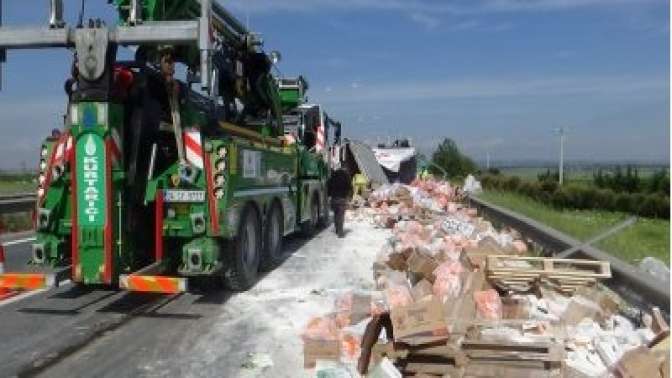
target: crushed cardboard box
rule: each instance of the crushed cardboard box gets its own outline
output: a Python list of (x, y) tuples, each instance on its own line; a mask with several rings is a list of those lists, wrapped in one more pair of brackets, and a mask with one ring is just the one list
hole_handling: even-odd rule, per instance
[(390, 315), (394, 329), (394, 337), (396, 341), (403, 342), (413, 345), (424, 344), (447, 339), (448, 333), (443, 309), (443, 305), (436, 297), (428, 297), (420, 300), (407, 306), (392, 307), (390, 311)]
[[(336, 304), (336, 335), (329, 327), (317, 329), (318, 340), (307, 340), (306, 359), (308, 366), (316, 360), (340, 359), (341, 363), (351, 364), (354, 357), (359, 354), (358, 368), (363, 374), (370, 363), (380, 364), (368, 370), (383, 377), (398, 377), (397, 373), (431, 376), (554, 377), (602, 377), (616, 372), (628, 376), (669, 376), (669, 326), (660, 312), (655, 309), (636, 325), (621, 315), (628, 308), (622, 299), (595, 282), (611, 275), (607, 263), (530, 257), (531, 252), (519, 233), (511, 229), (496, 230), (491, 223), (478, 216), (475, 210), (462, 205), (460, 193), (448, 183), (430, 180), (414, 182), (411, 186), (396, 184), (380, 187), (369, 196), (369, 207), (360, 207), (350, 216), (390, 229), (392, 236), (378, 253), (373, 269), (376, 286), (384, 294), (383, 301), (353, 294)], [(359, 351), (354, 344), (365, 340), (370, 349)], [(395, 370), (381, 368), (384, 356), (387, 368), (396, 366)], [(588, 264), (591, 272), (575, 268)], [(470, 346), (481, 345), (478, 350), (469, 351)], [(394, 342), (385, 339), (383, 333), (394, 338)], [(422, 359), (432, 355), (431, 363)]]

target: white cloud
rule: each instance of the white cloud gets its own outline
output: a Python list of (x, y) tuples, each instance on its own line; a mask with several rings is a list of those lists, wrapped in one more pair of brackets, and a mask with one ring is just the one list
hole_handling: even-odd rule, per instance
[(662, 77), (630, 77), (626, 76), (598, 77), (593, 77), (519, 78), (504, 79), (500, 78), (485, 79), (481, 78), (475, 79), (462, 78), (453, 80), (377, 83), (368, 83), (365, 88), (356, 83), (352, 83), (351, 88), (337, 88), (321, 100), (330, 103), (369, 103), (397, 101), (412, 101), (435, 100), (462, 98), (490, 98), (516, 96), (584, 95), (589, 94), (608, 96), (627, 94), (643, 91), (666, 91), (670, 89), (667, 79)]
[(467, 20), (458, 21), (449, 25), (448, 29), (452, 31), (459, 32), (475, 31), (476, 32), (499, 32), (509, 30), (514, 26), (510, 23), (497, 23), (485, 22), (481, 20), (473, 19), (465, 19)]
[(665, 4), (663, 0), (448, 0), (442, 1), (420, 0), (229, 0), (222, 4), (238, 12), (264, 13), (278, 11), (313, 11), (327, 9), (338, 9), (347, 11), (364, 9), (415, 12), (425, 12), (426, 14), (445, 13), (460, 14), (510, 12), (515, 11), (537, 11), (562, 10), (589, 7), (612, 7), (616, 5), (636, 5), (656, 3)]
[(438, 27), (442, 22), (437, 18), (421, 12), (416, 12), (410, 15), (411, 20), (419, 24), (428, 30), (434, 29)]
[(481, 3), (481, 9), (484, 11), (514, 11), (537, 10), (557, 10), (597, 6), (602, 6), (609, 7), (620, 4), (625, 5), (639, 5), (649, 3), (663, 3), (659, 0), (491, 0), (487, 1), (475, 1), (475, 3)]
[(479, 21), (473, 20), (464, 20), (466, 21), (461, 21), (450, 25), (450, 29), (453, 30), (457, 31), (468, 30), (472, 30), (481, 27), (482, 25)]

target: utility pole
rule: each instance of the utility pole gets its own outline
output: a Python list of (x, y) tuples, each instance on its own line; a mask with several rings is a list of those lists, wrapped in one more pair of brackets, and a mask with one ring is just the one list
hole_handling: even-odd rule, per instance
[(563, 185), (564, 177), (564, 151), (565, 135), (565, 131), (566, 131), (564, 127), (556, 129), (556, 131), (560, 137), (560, 149), (559, 172), (559, 185), (561, 186)]
[(486, 169), (489, 170), (490, 168), (490, 155), (489, 151), (487, 152), (486, 153)]

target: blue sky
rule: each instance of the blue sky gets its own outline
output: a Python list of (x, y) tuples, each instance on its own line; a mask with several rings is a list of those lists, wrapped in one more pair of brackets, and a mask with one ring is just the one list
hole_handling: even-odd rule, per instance
[[(373, 142), (399, 136), (410, 137), (422, 150), (430, 150), (444, 137), (454, 138), (468, 154), (481, 161), (488, 151), (494, 160), (555, 159), (558, 149), (554, 128), (568, 128), (567, 157), (571, 160), (669, 160), (669, 6), (666, 0), (234, 0), (220, 1), (265, 38), (267, 50), (279, 49), (284, 56), (279, 68), (284, 75), (305, 74), (311, 85), (310, 98), (324, 104), (331, 116), (344, 121), (346, 135)], [(10, 52), (4, 71), (4, 87), (0, 95), (0, 124), (5, 129), (0, 156), (0, 169), (20, 166), (22, 160), (33, 166), (40, 139), (59, 122), (65, 99), (61, 88), (71, 59), (66, 51), (43, 51), (35, 52)], [(45, 2), (25, 2), (5, 0), (5, 24), (41, 23), (46, 17)], [(102, 1), (88, 1), (87, 15), (113, 19), (113, 10)], [(76, 1), (68, 0), (69, 18), (73, 20)]]

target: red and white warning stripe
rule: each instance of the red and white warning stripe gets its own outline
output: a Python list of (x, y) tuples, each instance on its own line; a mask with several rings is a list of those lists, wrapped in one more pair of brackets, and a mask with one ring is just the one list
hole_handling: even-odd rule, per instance
[(5, 272), (5, 265), (4, 267), (5, 261), (5, 254), (4, 247), (2, 243), (0, 243), (0, 274), (4, 274)]
[(45, 169), (40, 169), (40, 180), (37, 192), (38, 200), (38, 205), (40, 205), (46, 193), (46, 190), (54, 179), (53, 174), (53, 168), (58, 165), (63, 166), (68, 158), (69, 160), (73, 144), (73, 137), (68, 131), (67, 133), (62, 134), (52, 150)]
[(121, 160), (123, 148), (120, 136), (119, 135), (117, 129), (113, 128), (111, 130), (111, 141), (110, 148), (111, 160), (113, 164), (121, 164), (122, 158)]
[(62, 135), (58, 141), (55, 147), (55, 151), (54, 155), (53, 164), (61, 164), (67, 159), (68, 159), (72, 150), (73, 140), (73, 136), (69, 133), (65, 133), (67, 134)]
[(325, 130), (324, 125), (321, 121), (319, 125), (317, 128), (316, 149), (317, 152), (323, 151), (325, 148)]
[(188, 129), (184, 131), (183, 136), (185, 146), (186, 156), (187, 161), (195, 167), (196, 167), (202, 170), (204, 166), (203, 151), (201, 135), (200, 131), (196, 129)]

